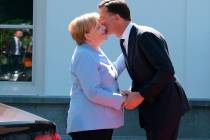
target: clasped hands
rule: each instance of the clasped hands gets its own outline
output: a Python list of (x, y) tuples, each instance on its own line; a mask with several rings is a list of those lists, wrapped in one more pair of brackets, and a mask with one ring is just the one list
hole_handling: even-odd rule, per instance
[(141, 95), (139, 92), (132, 92), (127, 90), (123, 90), (122, 92), (121, 90), (121, 93), (125, 98), (124, 102), (122, 103), (122, 107), (129, 110), (133, 109), (140, 105), (144, 100), (144, 97), (142, 96)]

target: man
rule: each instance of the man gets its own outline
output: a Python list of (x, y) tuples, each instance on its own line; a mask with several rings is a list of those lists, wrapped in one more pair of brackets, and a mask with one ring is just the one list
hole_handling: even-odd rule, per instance
[(22, 53), (23, 49), (21, 46), (22, 46), (22, 43), (20, 39), (23, 35), (23, 32), (20, 30), (16, 30), (13, 37), (9, 40), (8, 45), (9, 48), (8, 49), (10, 63), (12, 66), (12, 70), (15, 70), (19, 68), (20, 66), (21, 61), (22, 57)]
[(162, 35), (157, 31), (149, 27), (139, 26), (131, 22), (130, 11), (126, 3), (121, 0), (102, 0), (98, 6), (100, 15), (100, 22), (107, 27), (107, 34), (113, 34), (120, 38), (121, 46), (127, 70), (132, 80), (132, 94), (127, 91), (123, 94), (128, 95), (127, 100), (124, 105), (125, 108), (132, 109), (138, 106), (139, 108), (139, 115), (140, 125), (146, 130), (147, 138), (149, 140), (176, 140), (177, 138), (181, 116), (190, 109), (186, 96), (182, 87), (175, 77), (174, 69), (169, 56), (167, 44)]

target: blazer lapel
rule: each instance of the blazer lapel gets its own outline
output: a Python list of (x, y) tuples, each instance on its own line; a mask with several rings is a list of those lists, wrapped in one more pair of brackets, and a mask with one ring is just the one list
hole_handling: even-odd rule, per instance
[(127, 61), (128, 65), (127, 67), (129, 74), (133, 80), (133, 66), (135, 62), (134, 58), (134, 54), (136, 42), (137, 28), (136, 29), (135, 24), (131, 29), (128, 42), (128, 52)]

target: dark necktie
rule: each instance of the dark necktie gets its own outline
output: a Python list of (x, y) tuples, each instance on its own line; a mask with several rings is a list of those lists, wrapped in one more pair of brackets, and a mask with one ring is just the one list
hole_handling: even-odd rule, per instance
[(120, 43), (121, 49), (123, 53), (127, 60), (127, 55), (124, 44), (123, 44), (125, 40), (124, 39), (120, 39)]
[(20, 51), (21, 44), (19, 38), (18, 41), (18, 48)]
[(120, 39), (120, 43), (121, 49), (123, 53), (125, 59), (125, 63), (128, 68), (128, 59), (127, 54), (125, 48), (125, 46), (123, 44), (125, 40), (124, 39)]

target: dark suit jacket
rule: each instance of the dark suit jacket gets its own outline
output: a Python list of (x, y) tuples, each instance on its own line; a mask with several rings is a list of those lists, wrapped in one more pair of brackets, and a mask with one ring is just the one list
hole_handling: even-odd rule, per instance
[(125, 60), (126, 66), (129, 74), (132, 80), (132, 91), (138, 91), (145, 99), (139, 107), (139, 113), (140, 123), (142, 127), (152, 129), (159, 129), (162, 127), (166, 127), (170, 122), (180, 118), (190, 108), (184, 91), (183, 89), (175, 77), (174, 69), (169, 56), (167, 44), (163, 37), (159, 32), (154, 29), (148, 27), (142, 26), (134, 25), (131, 29), (129, 37), (128, 48), (128, 56)]
[[(9, 46), (8, 50), (8, 53), (11, 55), (15, 55), (16, 47), (16, 45), (14, 37), (10, 39), (8, 43), (8, 48)], [(19, 46), (20, 48), (19, 47), (20, 55), (23, 51), (23, 50), (21, 46)]]

